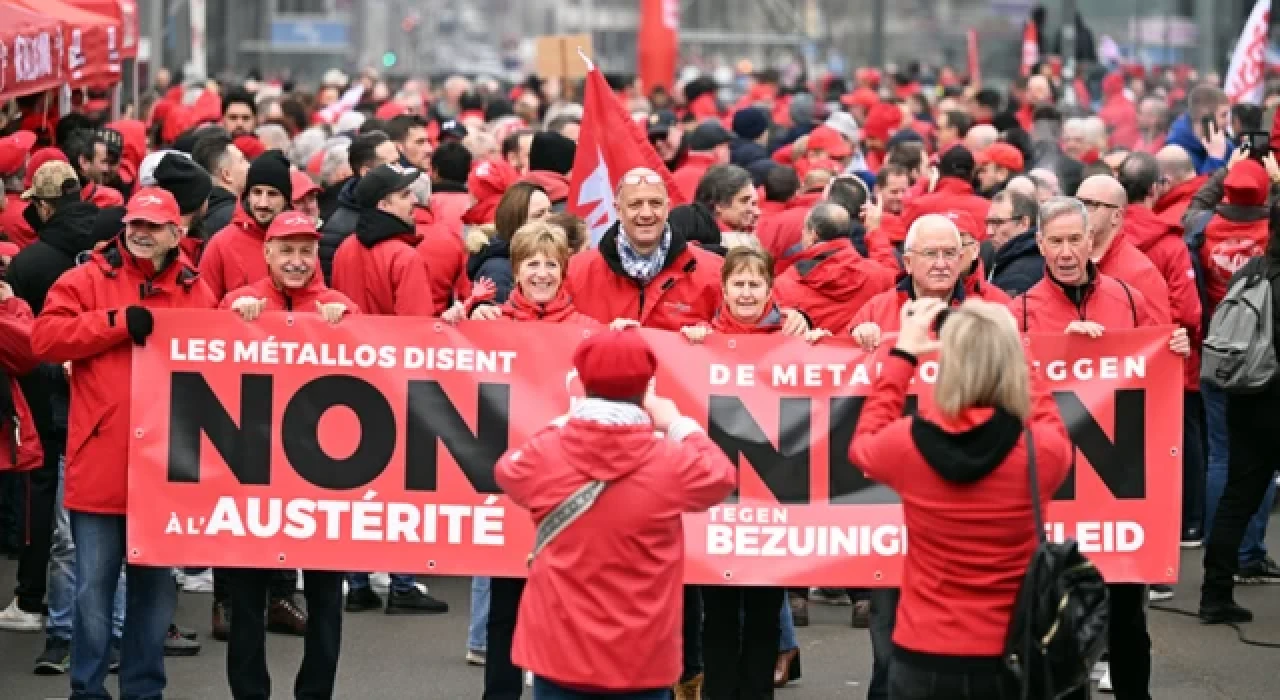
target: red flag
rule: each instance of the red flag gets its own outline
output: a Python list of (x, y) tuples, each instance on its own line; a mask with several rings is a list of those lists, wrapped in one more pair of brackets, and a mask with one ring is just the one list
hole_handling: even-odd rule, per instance
[(668, 93), (672, 92), (678, 54), (679, 0), (641, 0), (638, 39), (638, 57), (639, 75), (644, 91), (648, 94), (654, 87), (662, 86)]
[(981, 74), (980, 57), (978, 45), (978, 36), (976, 30), (970, 29), (967, 33), (968, 65), (969, 85), (981, 87)]
[(643, 128), (632, 119), (625, 106), (615, 95), (601, 73), (593, 66), (589, 66), (584, 92), (584, 111), (573, 167), (571, 171), (567, 210), (587, 221), (593, 246), (617, 218), (614, 194), (618, 180), (629, 170), (639, 167), (652, 169), (663, 177), (673, 207), (684, 203), (683, 197), (662, 160), (650, 143)]
[(1038, 39), (1036, 25), (1029, 20), (1025, 23), (1022, 44), (1022, 51), (1021, 72), (1023, 76), (1029, 76), (1032, 69), (1036, 63), (1040, 61)]

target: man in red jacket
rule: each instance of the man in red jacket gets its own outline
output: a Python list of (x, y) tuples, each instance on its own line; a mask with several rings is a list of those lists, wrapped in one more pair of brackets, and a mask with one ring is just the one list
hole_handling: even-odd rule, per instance
[(806, 219), (802, 239), (803, 251), (796, 256), (794, 264), (777, 278), (774, 285), (774, 299), (781, 307), (798, 309), (807, 315), (814, 329), (825, 329), (837, 334), (847, 328), (855, 313), (874, 296), (892, 288), (896, 275), (892, 270), (859, 255), (848, 236), (850, 217), (843, 207), (824, 201), (813, 208)]
[[(143, 187), (133, 197), (125, 214), (126, 231), (104, 250), (93, 254), (89, 261), (64, 273), (50, 291), (32, 333), (32, 350), (45, 362), (70, 364), (71, 401), (66, 454), (64, 503), (69, 512), (76, 553), (77, 596), (73, 615), (74, 643), (71, 656), (71, 686), (76, 697), (109, 697), (104, 685), (109, 663), (111, 604), (125, 555), (129, 419), (129, 385), (132, 363), (131, 344), (144, 345), (153, 329), (152, 308), (209, 309), (217, 302), (178, 250), (180, 210), (172, 194), (156, 187)], [(121, 655), (120, 681), (122, 697), (161, 697), (165, 684), (164, 659), (165, 640), (176, 603), (176, 589), (170, 569), (125, 565), (128, 591)]]
[(230, 290), (253, 284), (268, 274), (262, 250), (266, 231), (277, 216), (290, 207), (293, 189), (289, 162), (280, 151), (268, 151), (251, 163), (246, 179), (243, 198), (229, 225), (211, 238), (205, 247), (200, 260), (200, 271), (211, 291), (220, 299)]
[[(1089, 338), (1099, 338), (1108, 330), (1132, 329), (1154, 324), (1142, 291), (1101, 272), (1090, 258), (1096, 248), (1088, 221), (1090, 214), (1080, 200), (1054, 196), (1040, 207), (1039, 243), (1046, 262), (1046, 276), (1024, 295), (1013, 300), (1008, 307), (1023, 332), (1055, 333), (1064, 332)], [(1145, 608), (1147, 593), (1142, 584), (1110, 584), (1111, 618), (1109, 637), (1111, 675), (1117, 698), (1148, 698), (1151, 663)], [(1170, 350), (1184, 357), (1190, 354), (1190, 342), (1185, 329), (1177, 328), (1169, 341)]]
[(721, 301), (720, 284), (721, 258), (689, 243), (684, 233), (668, 225), (669, 198), (662, 177), (648, 168), (636, 168), (626, 173), (619, 181), (616, 199), (619, 218), (603, 236), (596, 248), (571, 258), (567, 278), (568, 289), (579, 311), (606, 325), (620, 318), (634, 319), (642, 326), (672, 331), (711, 320)]
[[(263, 311), (316, 312), (335, 325), (346, 315), (360, 311), (345, 295), (326, 287), (319, 271), (318, 244), (319, 236), (313, 219), (300, 212), (286, 212), (276, 217), (265, 235), (265, 258), (269, 274), (253, 284), (231, 292), (221, 301), (221, 308), (235, 311), (246, 321), (256, 320)], [(276, 570), (239, 568), (225, 573), (230, 593), (231, 610), (227, 654), (227, 674), (233, 697), (267, 697), (270, 685), (265, 652), (265, 629), (270, 623), (267, 603), (269, 589), (276, 587)], [(331, 697), (333, 692), (341, 640), (341, 620), (343, 612), (342, 573), (325, 571), (304, 571), (306, 604), (304, 658), (294, 687), (297, 697)], [(271, 600), (272, 617), (281, 601)]]
[(108, 147), (101, 133), (91, 129), (75, 129), (60, 146), (75, 170), (82, 187), (81, 193), (83, 201), (90, 201), (100, 208), (123, 206), (124, 200), (120, 192), (106, 185), (109, 169)]
[[(583, 342), (574, 353), (574, 364), (587, 396), (566, 415), (502, 457), (494, 471), (502, 490), (541, 525), (556, 514), (564, 502), (591, 482), (606, 484), (570, 524), (544, 540), (533, 554), (512, 649), (512, 661), (535, 674), (535, 697), (669, 697), (669, 689), (681, 676), (682, 578), (683, 567), (681, 513), (703, 511), (730, 495), (736, 483), (735, 468), (692, 418), (681, 416), (673, 401), (653, 395), (651, 385), (658, 359), (636, 330), (599, 332)], [(612, 590), (627, 599), (627, 613), (603, 620), (590, 591)]]
[(684, 201), (693, 201), (697, 186), (702, 177), (711, 166), (730, 162), (730, 149), (729, 145), (733, 138), (732, 134), (728, 131), (716, 120), (708, 120), (698, 125), (688, 137), (689, 151), (683, 165), (673, 173), (673, 182), (679, 189)]
[(757, 237), (765, 251), (769, 253), (777, 263), (781, 263), (788, 251), (800, 241), (804, 220), (811, 208), (824, 197), (824, 188), (831, 180), (831, 172), (823, 170), (812, 170), (805, 175), (799, 192), (787, 202), (784, 210), (775, 214), (761, 217), (756, 229)]
[(1190, 157), (1182, 147), (1175, 145), (1163, 147), (1156, 155), (1161, 179), (1167, 187), (1152, 206), (1153, 211), (1164, 221), (1182, 230), (1182, 219), (1193, 197), (1203, 184), (1209, 179), (1209, 175), (1197, 175)]
[(1141, 292), (1149, 309), (1149, 315), (1157, 325), (1172, 323), (1168, 286), (1160, 272), (1145, 255), (1127, 240), (1122, 230), (1128, 199), (1124, 189), (1117, 180), (1107, 175), (1096, 175), (1085, 180), (1077, 190), (1077, 198), (1089, 212), (1088, 225), (1093, 245), (1092, 259), (1102, 273), (1120, 280)]
[(939, 178), (928, 194), (915, 197), (907, 202), (902, 216), (904, 226), (909, 228), (920, 217), (927, 214), (940, 214), (949, 211), (963, 210), (969, 212), (975, 221), (985, 221), (990, 202), (982, 197), (975, 194), (971, 182), (975, 167), (974, 157), (965, 146), (954, 146), (943, 154), (937, 168)]

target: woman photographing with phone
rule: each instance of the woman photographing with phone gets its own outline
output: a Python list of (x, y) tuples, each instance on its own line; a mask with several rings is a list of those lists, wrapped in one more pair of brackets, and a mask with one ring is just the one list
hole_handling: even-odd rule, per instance
[[(1067, 476), (1072, 447), (1051, 395), (1033, 378), (1013, 316), (1005, 308), (973, 299), (948, 312), (944, 303), (934, 298), (906, 302), (901, 311), (901, 331), (862, 413), (850, 451), (850, 459), (869, 476), (899, 493), (912, 545), (907, 552), (894, 634), (889, 697), (898, 700), (1015, 698), (1019, 686), (1004, 666), (1001, 657), (1015, 600), (1038, 540), (1030, 501), (1028, 435), (1033, 438), (1041, 501), (1047, 502)], [(920, 356), (937, 350), (939, 366), (932, 404), (922, 403), (918, 416), (901, 416)]]

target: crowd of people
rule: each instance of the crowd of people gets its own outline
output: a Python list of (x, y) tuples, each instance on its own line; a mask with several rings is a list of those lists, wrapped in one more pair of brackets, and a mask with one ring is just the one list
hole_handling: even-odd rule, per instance
[[(1186, 70), (1112, 72), (1094, 105), (1048, 63), (1004, 92), (906, 71), (886, 80), (879, 70), (789, 86), (765, 70), (733, 99), (706, 77), (642, 96), (634, 82), (611, 75), (611, 84), (671, 174), (635, 167), (616, 180), (616, 222), (594, 242), (586, 222), (566, 210), (583, 112), (571, 85), (533, 79), (514, 87), (454, 75), (439, 85), (330, 72), (316, 91), (253, 79), (233, 86), (194, 78), (173, 86), (164, 72), (132, 118), (50, 113), (31, 100), (1, 120), (0, 356), (9, 461), (0, 467), (18, 567), (15, 598), (0, 614), (0, 629), (45, 634), (36, 674), (69, 674), (72, 698), (107, 698), (106, 677), (117, 669), (123, 698), (159, 698), (165, 686), (165, 657), (198, 654), (203, 634), (225, 642), (232, 697), (269, 698), (264, 632), (306, 637), (295, 697), (332, 697), (345, 613), (438, 614), (450, 609), (412, 574), (232, 569), (174, 571), (127, 564), (124, 546), (131, 349), (149, 341), (155, 308), (225, 309), (249, 323), (269, 312), (316, 313), (335, 325), (351, 314), (599, 326), (573, 359), (590, 399), (499, 461), (496, 476), (512, 500), (543, 521), (584, 488), (583, 519), (535, 549), (529, 579), (473, 578), (466, 662), (484, 666), (484, 698), (519, 698), (530, 671), (536, 697), (766, 698), (802, 674), (795, 628), (807, 625), (810, 601), (851, 605), (853, 627), (869, 627), (874, 654), (868, 698), (1012, 697), (999, 661), (1007, 621), (1033, 542), (1024, 427), (1034, 432), (1044, 498), (1065, 478), (1070, 450), (1060, 416), (1026, 364), (1018, 333), (1066, 333), (1094, 339), (1109, 330), (1172, 325), (1168, 349), (1186, 359), (1182, 546), (1208, 544), (1200, 616), (1206, 623), (1248, 622), (1232, 585), (1280, 582), (1263, 540), (1275, 487), (1260, 436), (1280, 388), (1241, 398), (1199, 384), (1199, 347), (1211, 314), (1246, 261), (1275, 258), (1277, 158), (1245, 147), (1247, 134), (1273, 133), (1259, 106), (1231, 105), (1221, 87)], [(693, 422), (649, 389), (657, 360), (632, 327), (674, 332), (697, 344), (714, 334), (774, 333), (817, 344), (837, 336), (887, 360), (858, 426), (850, 461), (901, 494), (912, 543), (901, 588), (862, 590), (680, 585), (681, 513), (709, 508), (733, 491), (735, 470)], [(1150, 698), (1151, 653), (1144, 604), (1173, 596), (1168, 586), (1111, 585), (1110, 669), (1101, 686), (1126, 700)], [(917, 355), (942, 348), (934, 412), (899, 419)], [(186, 630), (172, 623), (178, 590), (213, 593), (209, 630)], [(980, 526), (968, 511), (972, 485), (991, 495)], [(630, 601), (606, 620), (591, 602), (603, 595)]]

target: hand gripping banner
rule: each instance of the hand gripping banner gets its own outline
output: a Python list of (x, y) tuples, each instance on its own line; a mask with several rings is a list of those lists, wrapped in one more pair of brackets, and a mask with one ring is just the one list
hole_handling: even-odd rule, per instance
[[(269, 314), (250, 324), (227, 312), (157, 312), (155, 335), (134, 356), (128, 526), (129, 561), (168, 566), (240, 566), (522, 577), (535, 530), (527, 513), (508, 502), (494, 483), (493, 466), (500, 455), (567, 410), (582, 393), (570, 360), (586, 330), (560, 325), (477, 321), (456, 328), (432, 319), (353, 317), (331, 327), (313, 314)], [(657, 389), (701, 423), (740, 470), (740, 487), (734, 498), (704, 514), (685, 516), (689, 582), (832, 586), (896, 585), (908, 539), (895, 493), (868, 480), (848, 460), (848, 447), (880, 359), (839, 342), (809, 345), (775, 336), (712, 336), (699, 347), (670, 332), (643, 331), (661, 361)], [(1073, 536), (1110, 581), (1173, 582), (1177, 576), (1181, 478), (1181, 360), (1167, 349), (1168, 329), (1148, 329), (1091, 339), (1058, 335), (1031, 336), (1028, 341), (1076, 446), (1075, 467), (1046, 513), (1051, 537)], [(937, 363), (922, 361), (908, 410), (928, 400)]]

